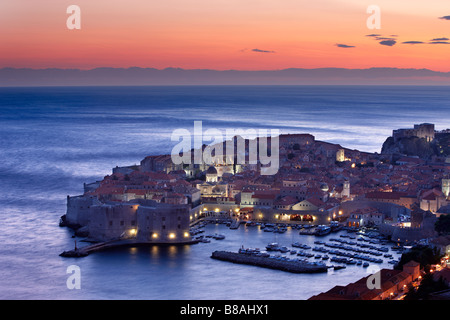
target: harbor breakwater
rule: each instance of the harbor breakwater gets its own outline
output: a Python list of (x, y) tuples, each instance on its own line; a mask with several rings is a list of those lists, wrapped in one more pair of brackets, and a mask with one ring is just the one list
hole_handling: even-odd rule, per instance
[(254, 255), (246, 254), (224, 251), (214, 251), (211, 256), (211, 258), (219, 260), (231, 262), (239, 264), (244, 264), (279, 270), (295, 273), (318, 273), (327, 272), (328, 268), (326, 265), (318, 263), (314, 263), (296, 260), (279, 260), (275, 258), (271, 257), (265, 257)]

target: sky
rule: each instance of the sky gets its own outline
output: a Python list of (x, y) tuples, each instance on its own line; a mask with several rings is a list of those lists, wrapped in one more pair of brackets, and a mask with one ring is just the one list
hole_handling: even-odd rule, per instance
[[(69, 68), (90, 69), (98, 67), (151, 67), (160, 69), (174, 67), (189, 69), (242, 70), (275, 70), (287, 68), (320, 68), (324, 67), (357, 68), (386, 67), (427, 69), (450, 72), (450, 0), (214, 0), (69, 0), (0, 0), (0, 67), (29, 68)], [(69, 29), (66, 23), (72, 14), (66, 12), (69, 5), (77, 5), (80, 9), (80, 29)], [(373, 11), (366, 11), (370, 5), (376, 5), (379, 10), (379, 29), (369, 29), (367, 22), (375, 17)]]

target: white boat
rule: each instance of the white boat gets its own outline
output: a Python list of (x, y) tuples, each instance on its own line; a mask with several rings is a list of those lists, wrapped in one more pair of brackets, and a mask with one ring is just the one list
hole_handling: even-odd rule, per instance
[(221, 240), (225, 239), (225, 236), (221, 234), (217, 234), (213, 235), (213, 238), (217, 240)]

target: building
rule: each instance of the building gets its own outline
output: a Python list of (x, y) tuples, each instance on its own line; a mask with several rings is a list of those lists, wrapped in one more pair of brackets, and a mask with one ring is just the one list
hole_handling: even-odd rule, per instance
[(336, 161), (339, 162), (344, 162), (345, 160), (345, 150), (343, 149), (339, 149), (336, 153)]
[(366, 226), (364, 227), (378, 226), (382, 225), (384, 221), (384, 214), (377, 209), (372, 207), (367, 207), (369, 208), (358, 209), (355, 211), (350, 213), (350, 215), (347, 219), (346, 224), (349, 227), (361, 227)]
[(150, 203), (146, 203), (138, 207), (137, 214), (137, 233), (136, 238), (139, 242), (176, 243), (190, 241), (191, 237), (189, 231), (190, 215), (189, 206), (183, 205), (173, 205)]
[(211, 166), (207, 169), (206, 174), (206, 182), (214, 183), (218, 182), (218, 174), (217, 170), (214, 166)]
[(367, 200), (381, 202), (390, 203), (406, 207), (410, 209), (417, 200), (415, 196), (411, 196), (404, 192), (384, 192), (376, 191), (374, 192), (365, 193), (365, 197)]
[(442, 192), (445, 196), (447, 199), (450, 195), (450, 179), (448, 178), (443, 178), (441, 183), (442, 185)]
[(396, 142), (401, 139), (404, 138), (414, 137), (423, 138), (427, 140), (429, 142), (433, 141), (435, 136), (435, 128), (434, 124), (424, 123), (422, 124), (416, 124), (415, 123), (414, 128), (402, 129), (393, 130), (393, 134), (394, 142)]
[(446, 197), (442, 191), (436, 188), (436, 189), (427, 190), (422, 192), (419, 197), (420, 199), (420, 207), (422, 210), (429, 211), (435, 213), (442, 207), (447, 205)]
[(73, 197), (67, 196), (67, 208), (65, 217), (67, 225), (87, 226), (90, 216), (91, 206), (96, 205), (101, 205), (101, 203), (96, 197), (92, 196), (84, 196), (74, 196)]
[[(405, 292), (413, 281), (419, 277), (420, 273), (420, 264), (414, 261), (411, 261), (403, 266), (403, 270), (382, 269), (373, 275), (370, 275), (359, 280), (357, 282), (351, 283), (345, 286), (336, 286), (326, 292), (313, 296), (307, 300), (384, 300), (391, 299), (401, 293)], [(379, 286), (374, 286), (367, 284), (371, 282), (372, 278), (375, 278), (379, 280)]]
[(88, 228), (89, 238), (96, 241), (104, 241), (120, 239), (120, 238), (125, 237), (135, 236), (137, 232), (137, 210), (139, 205), (135, 203), (104, 203), (106, 204), (95, 205), (91, 206), (89, 212), (89, 220), (87, 226)]
[(106, 241), (122, 239), (135, 239), (139, 242), (170, 243), (189, 242), (191, 239), (189, 232), (190, 214), (190, 207), (187, 205), (160, 203), (150, 200), (135, 200), (137, 201), (122, 203), (107, 203), (99, 205), (93, 205), (90, 209), (90, 218), (88, 224), (88, 229), (89, 239), (99, 241)]
[(343, 188), (341, 196), (343, 197), (350, 198), (350, 183), (347, 179), (343, 184)]
[(435, 238), (430, 241), (430, 245), (439, 250), (440, 253), (444, 255), (450, 256), (450, 235), (446, 235), (448, 236), (442, 236)]

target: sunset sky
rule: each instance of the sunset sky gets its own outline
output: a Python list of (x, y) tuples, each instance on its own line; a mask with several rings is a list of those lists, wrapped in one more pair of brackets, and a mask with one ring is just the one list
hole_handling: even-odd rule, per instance
[[(450, 71), (450, 0), (215, 0), (115, 0), (105, 1), (83, 0), (1, 0), (0, 5), (0, 67), (61, 68), (130, 67), (134, 66), (159, 68), (176, 67), (191, 69), (206, 68), (220, 70), (270, 70), (288, 68), (309, 68), (332, 67), (355, 68), (386, 67), (411, 68), (426, 68), (438, 71)], [(66, 25), (68, 5), (77, 4), (81, 10), (81, 30), (69, 30)], [(381, 29), (368, 29), (366, 21), (372, 15), (366, 12), (369, 5), (377, 5), (381, 10)]]

